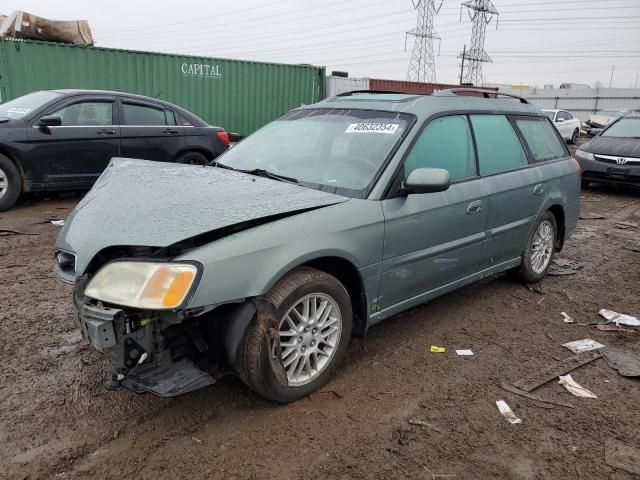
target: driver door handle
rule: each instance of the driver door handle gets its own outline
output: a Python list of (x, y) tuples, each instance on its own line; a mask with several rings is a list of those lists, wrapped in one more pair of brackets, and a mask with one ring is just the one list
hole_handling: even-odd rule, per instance
[(116, 134), (116, 131), (113, 129), (109, 129), (103, 128), (105, 129), (101, 129), (97, 130), (97, 134), (102, 135), (112, 135)]
[(544, 188), (543, 184), (538, 184), (536, 185), (535, 186), (533, 192), (534, 195), (539, 195), (543, 193), (544, 193)]
[(482, 202), (483, 201), (479, 200), (477, 201), (471, 202), (468, 206), (466, 213), (469, 214), (475, 214), (479, 213), (482, 209)]

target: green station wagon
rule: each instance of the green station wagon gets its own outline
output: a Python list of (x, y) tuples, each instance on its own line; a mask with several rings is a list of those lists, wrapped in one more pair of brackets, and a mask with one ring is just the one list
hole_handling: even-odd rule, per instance
[(335, 373), (352, 335), (362, 335), (377, 322), (463, 286), (503, 271), (511, 271), (527, 283), (543, 279), (554, 256), (573, 231), (579, 216), (580, 169), (546, 115), (523, 99), (479, 90), (455, 89), (424, 96), (381, 92), (353, 92), (293, 110), (242, 141), (208, 166), (178, 165), (115, 157), (92, 189), (70, 215), (57, 241), (56, 272), (63, 280), (75, 283), (73, 301), (81, 331), (94, 347), (111, 357), (116, 372), (104, 385), (170, 397), (212, 384), (223, 374), (234, 373), (262, 397), (279, 402), (295, 401), (321, 387)]

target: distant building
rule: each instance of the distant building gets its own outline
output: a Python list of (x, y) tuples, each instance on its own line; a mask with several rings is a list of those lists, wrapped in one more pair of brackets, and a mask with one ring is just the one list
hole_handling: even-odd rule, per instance
[(559, 88), (562, 89), (588, 89), (591, 87), (587, 84), (569, 83), (561, 83)]

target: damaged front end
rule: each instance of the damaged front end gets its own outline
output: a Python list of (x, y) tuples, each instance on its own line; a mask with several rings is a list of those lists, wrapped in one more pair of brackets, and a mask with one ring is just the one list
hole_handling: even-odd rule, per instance
[[(86, 291), (92, 293), (91, 282), (97, 275), (78, 277), (74, 290), (73, 302), (82, 335), (98, 350), (108, 356), (114, 368), (114, 374), (103, 383), (110, 389), (124, 387), (136, 393), (150, 393), (164, 397), (171, 397), (193, 391), (214, 384), (218, 378), (227, 372), (235, 372), (237, 350), (246, 328), (254, 317), (263, 322), (274, 323), (267, 331), (277, 331), (273, 305), (262, 298), (211, 308), (185, 309), (185, 299), (179, 308), (162, 310), (146, 309), (112, 304), (87, 296)], [(277, 336), (270, 336), (270, 347), (279, 340)], [(279, 352), (279, 347), (269, 350)]]

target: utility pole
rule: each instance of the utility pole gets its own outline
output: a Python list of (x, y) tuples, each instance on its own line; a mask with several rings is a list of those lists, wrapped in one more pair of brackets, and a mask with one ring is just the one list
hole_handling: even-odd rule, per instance
[(462, 85), (463, 81), (463, 76), (464, 66), (466, 55), (466, 45), (465, 43), (463, 50), (461, 58), (461, 62), (460, 75), (459, 84)]
[(465, 57), (468, 61), (467, 68), (464, 74), (464, 79), (466, 83), (471, 83), (475, 85), (482, 84), (483, 82), (482, 64), (485, 62), (492, 62), (491, 58), (487, 54), (484, 49), (486, 27), (491, 21), (494, 15), (498, 15), (498, 11), (490, 0), (470, 0), (461, 4), (468, 9), (469, 16), (472, 21), (472, 32), (470, 49), (461, 54), (464, 63)]
[(640, 76), (640, 73), (636, 75), (636, 78), (634, 88), (637, 88), (638, 84), (638, 80)]
[(433, 39), (440, 40), (440, 39), (433, 26), (435, 17), (439, 11), (442, 5), (442, 0), (437, 8), (435, 5), (436, 0), (412, 0), (413, 5), (418, 14), (416, 28), (412, 29), (405, 34), (405, 52), (407, 45), (407, 36), (410, 35), (414, 37), (412, 53), (407, 73), (407, 80), (421, 82), (430, 82), (432, 83), (436, 81), (436, 74), (433, 45)]
[(615, 70), (615, 65), (612, 66), (612, 67), (610, 79), (609, 88), (611, 88), (612, 84), (613, 75)]

